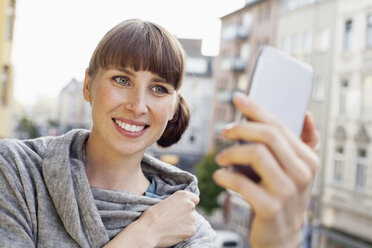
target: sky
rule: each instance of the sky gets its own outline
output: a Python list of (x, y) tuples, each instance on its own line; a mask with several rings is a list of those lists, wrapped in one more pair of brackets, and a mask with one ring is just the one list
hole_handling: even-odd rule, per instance
[(101, 38), (109, 29), (125, 19), (136, 18), (156, 22), (164, 27), (173, 34), (180, 38), (188, 38), (203, 39), (203, 54), (208, 55), (217, 55), (219, 46), (220, 26), (220, 17), (239, 9), (244, 6), (246, 0), (17, 0), (12, 56), (12, 62), (14, 66), (14, 93), (15, 100), (23, 105), (32, 105), (38, 97), (57, 97), (61, 89), (73, 78), (82, 81), (84, 77), (84, 72), (89, 62), (91, 54)]

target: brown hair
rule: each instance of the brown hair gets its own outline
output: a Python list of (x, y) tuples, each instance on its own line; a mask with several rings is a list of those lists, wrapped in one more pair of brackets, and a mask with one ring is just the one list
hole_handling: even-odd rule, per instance
[(180, 139), (183, 133), (186, 129), (189, 123), (190, 117), (190, 113), (187, 104), (181, 95), (178, 95), (178, 105), (174, 115), (172, 119), (168, 122), (165, 130), (163, 134), (159, 140), (157, 142), (158, 145), (162, 147), (168, 147), (178, 142)]
[[(135, 19), (131, 19), (120, 23), (110, 30), (106, 34), (99, 43), (94, 52), (89, 63), (88, 74), (93, 79), (99, 68), (106, 69), (113, 67), (125, 68), (130, 67), (136, 71), (141, 70), (147, 70), (158, 75), (163, 78), (177, 90), (181, 87), (184, 74), (185, 60), (184, 50), (176, 38), (161, 26), (151, 22)], [(168, 147), (178, 142), (184, 132), (189, 124), (190, 114), (186, 103), (182, 97), (178, 94), (178, 105), (172, 120), (169, 121), (163, 134), (157, 142), (158, 146)]]

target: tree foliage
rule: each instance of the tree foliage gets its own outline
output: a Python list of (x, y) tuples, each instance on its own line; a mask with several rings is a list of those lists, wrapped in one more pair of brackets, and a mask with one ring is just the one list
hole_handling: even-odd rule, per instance
[(26, 135), (27, 136), (22, 138), (35, 138), (40, 137), (40, 134), (36, 125), (33, 121), (29, 119), (25, 116), (20, 121), (18, 129), (20, 131)]
[(215, 184), (212, 178), (212, 175), (215, 170), (219, 169), (219, 165), (215, 161), (215, 157), (216, 153), (212, 152), (204, 156), (199, 162), (196, 166), (196, 175), (198, 179), (199, 183), (200, 195), (200, 203), (197, 205), (209, 214), (215, 209), (220, 208), (219, 204), (217, 200), (220, 193), (224, 191), (224, 189)]

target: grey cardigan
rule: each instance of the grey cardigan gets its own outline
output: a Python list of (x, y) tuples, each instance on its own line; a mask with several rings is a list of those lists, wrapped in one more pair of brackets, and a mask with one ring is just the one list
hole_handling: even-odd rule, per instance
[[(87, 130), (73, 130), (66, 134), (58, 137), (45, 137), (26, 141), (12, 140), (0, 140), (0, 247), (102, 247), (129, 224), (134, 221), (149, 207), (159, 202), (178, 190), (183, 189), (199, 194), (196, 178), (192, 175), (177, 168), (145, 155), (142, 161), (142, 169), (145, 175), (154, 179), (157, 185), (156, 193), (160, 198), (153, 198), (134, 195), (128, 192), (104, 190), (90, 187), (85, 172), (85, 142), (89, 135)], [(188, 241), (180, 243), (173, 247), (216, 247), (216, 234), (206, 220), (198, 214), (196, 221), (196, 234)]]

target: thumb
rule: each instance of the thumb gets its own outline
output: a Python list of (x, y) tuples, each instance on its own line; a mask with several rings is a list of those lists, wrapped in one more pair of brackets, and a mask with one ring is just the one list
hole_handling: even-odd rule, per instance
[(319, 133), (316, 129), (314, 120), (312, 115), (311, 112), (307, 112), (305, 116), (305, 118), (302, 132), (301, 137), (302, 141), (311, 148), (314, 149), (315, 149), (318, 144), (319, 140)]

